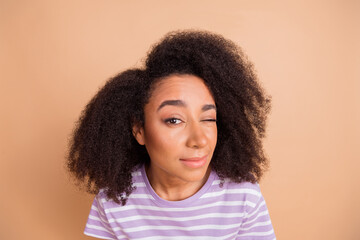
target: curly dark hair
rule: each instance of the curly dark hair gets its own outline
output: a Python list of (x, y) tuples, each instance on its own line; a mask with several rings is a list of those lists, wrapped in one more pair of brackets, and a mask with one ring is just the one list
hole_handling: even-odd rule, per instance
[(267, 95), (257, 79), (252, 65), (237, 45), (221, 36), (207, 31), (190, 31), (169, 32), (158, 44), (154, 45), (148, 55), (143, 68), (127, 70), (112, 78), (96, 94), (83, 111), (74, 131), (69, 145), (68, 162), (68, 168), (80, 182), (86, 183), (87, 191), (91, 193), (97, 193), (100, 189), (104, 189), (108, 198), (124, 205), (128, 197), (133, 190), (131, 173), (140, 165), (148, 163), (150, 159), (144, 146), (138, 144), (132, 133), (132, 127), (136, 124), (144, 125), (144, 106), (148, 101), (155, 83), (168, 76), (175, 74), (188, 74), (197, 76), (203, 79), (213, 95), (217, 108), (217, 121), (218, 135), (217, 144), (210, 165), (221, 179), (228, 178), (235, 182), (249, 181), (253, 183), (259, 181), (264, 171), (269, 164), (263, 150), (262, 140), (265, 136), (266, 119), (271, 107), (271, 97)]

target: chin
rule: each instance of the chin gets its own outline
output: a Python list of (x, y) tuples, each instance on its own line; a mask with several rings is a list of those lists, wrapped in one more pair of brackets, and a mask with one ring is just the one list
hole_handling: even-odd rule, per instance
[(204, 179), (207, 175), (208, 171), (210, 171), (210, 170), (209, 166), (198, 169), (192, 169), (189, 171), (184, 170), (184, 174), (186, 171), (186, 175), (183, 175), (182, 179), (188, 182), (198, 182)]

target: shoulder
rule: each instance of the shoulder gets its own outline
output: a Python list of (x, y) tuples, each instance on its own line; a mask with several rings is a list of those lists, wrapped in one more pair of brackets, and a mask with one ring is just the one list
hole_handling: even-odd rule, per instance
[(237, 191), (242, 193), (247, 196), (254, 196), (258, 198), (262, 196), (259, 184), (257, 183), (253, 183), (245, 181), (243, 182), (238, 183), (227, 180), (229, 181), (224, 183), (224, 187), (230, 190)]
[(251, 195), (259, 197), (261, 196), (261, 192), (260, 187), (258, 183), (252, 183), (247, 181), (239, 182), (235, 182), (227, 178), (223, 179), (220, 179), (216, 174), (216, 176), (212, 184), (213, 189), (216, 189), (221, 190), (225, 192), (241, 193), (245, 195)]
[(238, 183), (234, 182), (229, 179), (225, 179), (221, 180), (216, 176), (208, 192), (203, 195), (202, 198), (208, 198), (217, 201), (231, 202), (235, 203), (236, 202), (241, 206), (246, 208), (250, 207), (255, 207), (263, 198), (260, 188), (259, 183), (253, 183), (245, 181)]

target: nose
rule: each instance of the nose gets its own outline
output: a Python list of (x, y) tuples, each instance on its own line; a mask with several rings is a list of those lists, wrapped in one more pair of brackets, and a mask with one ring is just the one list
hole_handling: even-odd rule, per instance
[(194, 148), (202, 148), (207, 145), (208, 141), (207, 137), (204, 131), (200, 125), (198, 124), (200, 123), (192, 123), (188, 130), (189, 133), (188, 138), (186, 143), (187, 147)]

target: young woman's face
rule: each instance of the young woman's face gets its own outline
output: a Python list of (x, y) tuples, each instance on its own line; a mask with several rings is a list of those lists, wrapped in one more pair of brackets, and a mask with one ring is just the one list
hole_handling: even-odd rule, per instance
[(165, 78), (156, 84), (148, 103), (145, 106), (144, 110), (145, 120), (144, 127), (137, 131), (135, 136), (139, 143), (145, 145), (151, 160), (149, 170), (158, 177), (171, 180), (181, 180), (187, 182), (192, 182), (201, 181), (206, 175), (217, 141), (216, 109), (214, 100), (208, 88), (200, 78), (192, 75), (172, 75)]

